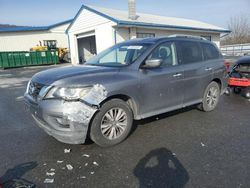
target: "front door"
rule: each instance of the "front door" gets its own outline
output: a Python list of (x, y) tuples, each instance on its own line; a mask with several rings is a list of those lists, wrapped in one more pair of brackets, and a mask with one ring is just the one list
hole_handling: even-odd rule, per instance
[(140, 111), (143, 117), (145, 117), (161, 113), (182, 107), (183, 97), (183, 72), (182, 67), (178, 65), (177, 56), (174, 42), (166, 42), (161, 44), (153, 50), (153, 52), (149, 55), (147, 59), (162, 59), (162, 65), (157, 68), (144, 69), (140, 69), (140, 82), (141, 90), (140, 90), (142, 106), (141, 105)]

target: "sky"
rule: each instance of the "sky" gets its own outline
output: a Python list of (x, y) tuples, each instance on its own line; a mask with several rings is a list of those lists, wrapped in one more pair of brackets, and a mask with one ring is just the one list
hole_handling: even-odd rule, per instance
[[(127, 10), (127, 0), (0, 0), (0, 24), (11, 24), (29, 26), (45, 26), (73, 18), (75, 16), (82, 4), (91, 5), (102, 7), (124, 10)], [(147, 13), (173, 17), (177, 17), (198, 20), (226, 28), (231, 17), (241, 15), (250, 17), (250, 0), (136, 0), (137, 6), (137, 12)]]

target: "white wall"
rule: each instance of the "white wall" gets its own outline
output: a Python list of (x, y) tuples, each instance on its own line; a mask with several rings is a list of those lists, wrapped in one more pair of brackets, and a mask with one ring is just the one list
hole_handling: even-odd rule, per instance
[(128, 40), (130, 40), (129, 32), (129, 28), (116, 28), (116, 42), (118, 43)]
[(57, 40), (57, 47), (69, 48), (68, 47), (68, 38), (65, 32), (66, 29), (69, 24), (67, 24), (54, 28), (49, 31), (30, 31), (16, 32), (12, 32), (0, 33), (0, 51), (28, 51), (33, 47), (39, 45), (40, 40), (43, 44), (43, 40)]
[(142, 33), (155, 33), (156, 38), (157, 37), (170, 36), (168, 35), (180, 34), (191, 35), (200, 36), (205, 35), (213, 37), (211, 38), (212, 42), (216, 43), (219, 47), (220, 43), (220, 33), (216, 33), (210, 32), (212, 33), (207, 32), (195, 31), (186, 31), (170, 30), (165, 30), (153, 29), (149, 29), (137, 28), (137, 32)]
[(114, 36), (115, 31), (114, 31), (113, 27), (115, 23), (103, 17), (96, 14), (85, 9), (83, 9), (79, 14), (77, 18), (70, 28), (69, 28), (68, 32), (70, 43), (71, 60), (73, 64), (77, 64), (79, 63), (79, 59), (77, 41), (76, 39), (78, 35), (82, 35), (86, 34), (91, 31), (95, 32), (97, 53), (99, 53), (105, 49), (111, 46), (115, 43)]
[(51, 32), (58, 33), (64, 33), (64, 35), (66, 31), (70, 24), (71, 23), (67, 23), (67, 24), (60, 25), (56, 27), (54, 27), (51, 29), (50, 30)]
[(112, 24), (108, 23), (108, 24), (101, 25), (95, 29), (96, 41), (97, 53), (99, 53), (104, 50), (114, 45), (115, 43), (115, 31), (113, 27), (112, 28)]
[(220, 33), (199, 32), (195, 31), (187, 31), (169, 30), (155, 29), (137, 28), (133, 28), (132, 30), (128, 28), (117, 28), (117, 43), (122, 42), (126, 40), (133, 39), (134, 37), (134, 33), (138, 32), (139, 33), (154, 33), (156, 37), (162, 37), (177, 34), (182, 34), (200, 36), (205, 35), (210, 36), (212, 37), (212, 41), (217, 44), (218, 47), (220, 44)]

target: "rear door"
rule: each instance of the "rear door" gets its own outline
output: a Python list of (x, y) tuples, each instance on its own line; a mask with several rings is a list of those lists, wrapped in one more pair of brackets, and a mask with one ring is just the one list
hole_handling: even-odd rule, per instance
[(216, 45), (209, 42), (201, 42), (201, 46), (203, 51), (205, 61), (207, 65), (207, 68), (209, 68), (212, 70), (213, 74), (213, 78), (219, 78), (222, 82), (222, 87), (221, 89), (227, 85), (226, 80), (226, 71), (223, 57), (219, 51)]
[(198, 103), (202, 99), (205, 89), (211, 80), (213, 75), (213, 71), (211, 66), (210, 68), (210, 63), (206, 61), (204, 61), (202, 49), (200, 43), (196, 41), (190, 40), (179, 40), (177, 43), (177, 49), (179, 57), (180, 57), (179, 62), (182, 66), (184, 71), (184, 85), (185, 85), (183, 89), (184, 95), (184, 106), (188, 106), (189, 104)]
[(148, 57), (147, 59), (162, 59), (162, 64), (159, 68), (144, 69), (140, 69), (139, 73), (140, 75), (140, 83), (141, 89), (140, 91), (142, 103), (141, 112), (143, 114), (147, 114), (144, 116), (149, 116), (160, 113), (172, 110), (173, 109), (179, 108), (182, 106), (183, 98), (183, 90), (182, 92), (183, 84), (183, 72), (182, 67), (178, 65), (175, 43), (173, 42), (164, 42), (154, 49), (152, 53)]

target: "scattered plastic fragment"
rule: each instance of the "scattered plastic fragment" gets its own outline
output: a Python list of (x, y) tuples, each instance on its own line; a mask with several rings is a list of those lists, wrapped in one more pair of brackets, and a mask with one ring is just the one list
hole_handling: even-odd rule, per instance
[(84, 154), (81, 156), (89, 158), (90, 156), (88, 154)]
[(201, 142), (201, 146), (203, 147), (207, 146), (205, 144)]
[(56, 174), (53, 172), (47, 172), (46, 175), (49, 176), (54, 176)]
[(71, 149), (64, 149), (64, 153), (70, 153), (71, 151)]
[(63, 161), (58, 160), (57, 163), (63, 163)]
[(171, 154), (174, 156), (176, 156), (176, 154), (174, 153)]
[(91, 176), (92, 175), (96, 172), (90, 172)]
[(83, 179), (86, 179), (86, 176), (82, 176), (79, 178)]
[(99, 166), (99, 164), (98, 163), (94, 161), (93, 164), (97, 166)]
[(50, 179), (46, 178), (44, 181), (44, 183), (54, 183), (54, 179)]
[(88, 166), (88, 163), (85, 163), (85, 166)]
[(49, 170), (53, 172), (56, 170), (52, 168)]
[(66, 166), (68, 170), (73, 170), (73, 166), (69, 164), (66, 165)]
[(48, 164), (45, 163), (42, 165), (46, 166)]

